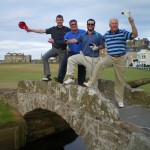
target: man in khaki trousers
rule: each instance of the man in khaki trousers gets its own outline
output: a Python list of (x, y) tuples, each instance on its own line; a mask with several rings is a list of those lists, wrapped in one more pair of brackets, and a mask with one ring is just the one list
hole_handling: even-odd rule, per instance
[(118, 103), (118, 105), (120, 108), (124, 107), (123, 99), (124, 95), (124, 86), (125, 84), (124, 75), (126, 67), (126, 55), (125, 57), (126, 51), (126, 42), (127, 40), (131, 40), (137, 37), (138, 35), (138, 33), (134, 23), (134, 19), (131, 17), (128, 18), (130, 25), (131, 23), (132, 32), (129, 32), (125, 30), (120, 30), (118, 27), (118, 19), (114, 18), (109, 20), (111, 21), (109, 22), (110, 30), (111, 31), (106, 32), (104, 36), (103, 37), (107, 46), (107, 53), (108, 55), (104, 57), (101, 61), (99, 61), (95, 67), (94, 71), (91, 77), (87, 83), (84, 82), (84, 85), (88, 87), (93, 86), (96, 82), (99, 76), (103, 71), (105, 69), (109, 67), (113, 67), (114, 68), (115, 80), (115, 86), (114, 84), (115, 92), (115, 97)]
[(104, 42), (102, 37), (100, 33), (99, 33), (94, 30), (95, 26), (95, 20), (93, 19), (88, 19), (87, 22), (87, 29), (88, 29), (86, 33), (81, 35), (75, 39), (66, 40), (68, 41), (66, 42), (71, 44), (74, 43), (81, 43), (82, 45), (81, 49), (80, 54), (77, 54), (68, 58), (67, 67), (67, 71), (66, 75), (68, 75), (68, 79), (63, 82), (65, 84), (70, 84), (75, 83), (75, 77), (74, 79), (75, 71), (75, 66), (78, 65), (82, 65), (86, 67), (90, 75), (91, 73), (92, 75), (93, 70), (95, 66), (99, 60), (99, 50), (103, 48), (104, 48)]

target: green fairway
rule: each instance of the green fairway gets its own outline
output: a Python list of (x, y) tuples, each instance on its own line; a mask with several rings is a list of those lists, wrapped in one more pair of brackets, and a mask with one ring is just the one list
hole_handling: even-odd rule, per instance
[[(41, 80), (41, 79), (43, 76), (43, 64), (0, 64), (0, 88), (16, 88), (17, 86), (18, 81), (23, 80)], [(52, 76), (55, 75), (58, 69), (58, 64), (52, 64), (51, 70), (52, 74)]]
[[(41, 80), (41, 79), (43, 76), (43, 64), (5, 64), (1, 63), (0, 66), (0, 88), (17, 88), (17, 85), (18, 81), (23, 80)], [(148, 70), (141, 70), (131, 69), (127, 69), (125, 75), (125, 77), (126, 81), (137, 80), (137, 79), (146, 78), (150, 78), (150, 71)], [(114, 77), (113, 68), (109, 68), (105, 70), (102, 75), (101, 78), (105, 78), (107, 79), (114, 80)], [(58, 64), (52, 63), (54, 64), (50, 64), (51, 68), (52, 77), (57, 76)], [(141, 86), (145, 91), (150, 93), (150, 84), (146, 84), (148, 85)]]

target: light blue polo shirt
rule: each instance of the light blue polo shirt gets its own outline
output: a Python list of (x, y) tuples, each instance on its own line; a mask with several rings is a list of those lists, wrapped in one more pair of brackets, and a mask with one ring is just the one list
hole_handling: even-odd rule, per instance
[[(69, 39), (67, 40), (72, 39), (77, 39), (80, 35), (85, 33), (86, 31), (81, 29), (77, 29), (79, 30), (75, 33), (71, 31), (67, 32), (64, 37), (64, 39)], [(69, 42), (68, 46), (71, 51), (76, 54), (79, 53), (80, 50), (81, 52), (82, 44), (81, 42), (77, 44), (70, 44)]]

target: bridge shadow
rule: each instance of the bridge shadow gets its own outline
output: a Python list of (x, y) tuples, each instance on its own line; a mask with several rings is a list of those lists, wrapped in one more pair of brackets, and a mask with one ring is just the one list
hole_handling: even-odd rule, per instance
[(65, 145), (66, 145), (73, 142), (74, 141), (75, 141), (78, 136), (74, 131), (74, 130), (70, 128), (71, 129), (68, 129), (59, 133), (50, 135), (40, 139), (30, 142), (27, 143), (25, 147), (24, 147), (19, 150), (51, 150), (49, 149), (56, 150), (66, 150), (64, 149)]
[(46, 110), (40, 109), (36, 109), (32, 111), (27, 113), (24, 117), (24, 118), (26, 122), (27, 136), (27, 142), (26, 146), (19, 150), (50, 150), (48, 149), (57, 150), (64, 150), (64, 146), (68, 144), (73, 142), (78, 136), (75, 132), (65, 120), (60, 116), (53, 112)]

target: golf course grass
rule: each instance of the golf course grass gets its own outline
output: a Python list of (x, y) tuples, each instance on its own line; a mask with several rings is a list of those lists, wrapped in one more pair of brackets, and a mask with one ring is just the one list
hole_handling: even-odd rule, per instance
[[(0, 88), (13, 88), (11, 89), (17, 88), (17, 85), (18, 81), (23, 80), (41, 80), (41, 79), (43, 76), (43, 64), (7, 64), (1, 63), (0, 66)], [(150, 78), (150, 71), (148, 70), (126, 69), (125, 78), (126, 82), (134, 80), (142, 79), (143, 78)], [(101, 78), (110, 79), (110, 80), (114, 80), (114, 77), (113, 68), (107, 68), (102, 74)], [(58, 64), (57, 63), (54, 63), (50, 64), (52, 76), (53, 77), (57, 76), (58, 66)], [(150, 84), (149, 84), (139, 87), (142, 88), (143, 88), (145, 92), (149, 92), (150, 94)]]

